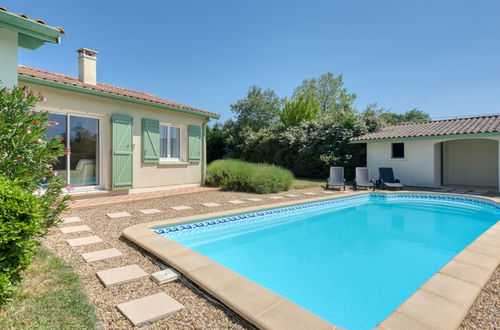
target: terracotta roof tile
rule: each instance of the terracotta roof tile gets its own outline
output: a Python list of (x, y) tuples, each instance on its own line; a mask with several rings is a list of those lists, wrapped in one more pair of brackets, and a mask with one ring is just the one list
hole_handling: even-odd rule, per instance
[(486, 116), (482, 116), (442, 120), (414, 123), (404, 123), (383, 128), (379, 131), (370, 133), (350, 139), (353, 141), (364, 140), (373, 140), (399, 138), (435, 136), (449, 135), (468, 134), (491, 133), (500, 133), (500, 115), (490, 115)]
[[(43, 20), (39, 19), (33, 19), (28, 16), (25, 14), (18, 14), (8, 11), (8, 9), (0, 6), (0, 10), (23, 18), (29, 20), (48, 26)], [(61, 34), (66, 34), (65, 30), (63, 28), (59, 27), (52, 27), (59, 30)]]
[(214, 113), (168, 100), (154, 96), (154, 95), (129, 89), (119, 87), (101, 83), (97, 83), (96, 85), (88, 84), (81, 82), (78, 78), (70, 76), (21, 65), (18, 68), (19, 75), (37, 78), (62, 84), (75, 86), (97, 91), (123, 96), (158, 104), (161, 104), (181, 109), (191, 110), (200, 113), (218, 117), (218, 114)]

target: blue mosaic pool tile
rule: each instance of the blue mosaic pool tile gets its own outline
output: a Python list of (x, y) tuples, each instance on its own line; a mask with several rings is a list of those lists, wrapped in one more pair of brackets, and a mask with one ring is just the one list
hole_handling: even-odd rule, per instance
[(155, 233), (163, 235), (178, 233), (188, 230), (208, 228), (210, 226), (228, 224), (237, 221), (255, 221), (261, 218), (268, 219), (270, 215), (278, 215), (289, 212), (326, 206), (343, 206), (357, 202), (368, 201), (386, 201), (409, 200), (423, 200), (434, 201), (439, 200), (489, 208), (494, 211), (500, 211), (500, 204), (483, 199), (465, 196), (433, 194), (411, 193), (397, 193), (393, 194), (379, 193), (368, 193), (342, 197), (280, 208), (253, 212), (239, 215), (216, 219), (211, 219), (199, 222), (186, 224), (175, 225), (163, 228), (152, 229)]

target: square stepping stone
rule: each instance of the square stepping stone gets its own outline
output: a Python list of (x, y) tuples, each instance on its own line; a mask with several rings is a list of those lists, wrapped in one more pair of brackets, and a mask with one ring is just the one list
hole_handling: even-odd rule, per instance
[(60, 229), (61, 232), (65, 234), (70, 233), (80, 232), (87, 231), (91, 231), (91, 228), (86, 225), (83, 225), (79, 226), (74, 226), (64, 227)]
[(192, 209), (191, 207), (183, 205), (179, 206), (175, 206), (170, 208), (178, 211), (186, 210), (191, 209)]
[(109, 269), (97, 272), (97, 276), (105, 287), (109, 287), (117, 285), (131, 282), (139, 280), (148, 277), (148, 274), (144, 271), (136, 264), (126, 266)]
[(115, 213), (110, 213), (106, 214), (109, 218), (113, 219), (115, 218), (130, 217), (131, 215), (129, 213), (125, 212), (119, 212)]
[(77, 222), (81, 222), (81, 219), (78, 217), (68, 217), (66, 218), (62, 218), (62, 223), (65, 224), (73, 223)]
[(275, 200), (279, 199), (283, 199), (285, 197), (281, 196), (272, 196), (268, 198), (272, 199), (276, 199)]
[(111, 248), (111, 249), (100, 250), (92, 252), (84, 253), (81, 254), (81, 255), (87, 263), (93, 262), (105, 259), (122, 256), (123, 255), (120, 251), (115, 248)]
[(172, 269), (168, 268), (161, 271), (153, 273), (150, 278), (158, 284), (162, 284), (177, 280), (179, 276), (179, 274)]
[(98, 236), (89, 236), (85, 237), (70, 239), (67, 240), (68, 244), (72, 247), (76, 247), (86, 245), (93, 244), (97, 243), (102, 242), (102, 238), (101, 240)]
[(147, 209), (143, 210), (139, 210), (139, 212), (140, 212), (147, 215), (152, 214), (162, 213), (161, 212), (161, 210), (155, 209)]
[(232, 201), (228, 201), (228, 203), (235, 204), (243, 204), (244, 202), (240, 200), (230, 200)]
[(299, 195), (295, 194), (289, 194), (284, 196), (291, 197), (299, 197)]
[(264, 199), (258, 198), (248, 198), (247, 200), (255, 202), (261, 201)]
[(303, 192), (304, 195), (315, 195), (318, 193), (312, 192)]
[(202, 203), (201, 205), (205, 206), (206, 207), (215, 207), (221, 205), (217, 203)]
[(117, 305), (117, 309), (135, 326), (139, 326), (165, 318), (176, 312), (183, 310), (184, 306), (165, 293), (160, 293), (133, 300)]

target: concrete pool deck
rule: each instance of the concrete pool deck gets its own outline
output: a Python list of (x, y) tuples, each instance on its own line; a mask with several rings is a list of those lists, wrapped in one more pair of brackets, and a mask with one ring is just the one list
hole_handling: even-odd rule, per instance
[[(269, 290), (239, 275), (210, 259), (182, 245), (151, 231), (151, 228), (266, 209), (344, 197), (356, 194), (368, 194), (370, 192), (347, 192), (335, 197), (325, 196), (309, 199), (305, 201), (290, 201), (256, 206), (173, 219), (140, 224), (126, 228), (123, 232), (123, 236), (175, 268), (187, 278), (215, 297), (257, 327), (269, 329), (291, 328), (337, 329), (334, 325), (311, 313)], [(432, 277), (380, 324), (378, 329), (454, 329), (459, 326), (478, 295), (500, 262), (500, 223), (497, 223), (468, 246)], [(420, 193), (441, 195), (468, 196), (464, 194), (434, 193), (424, 191)], [(402, 191), (390, 192), (384, 191), (376, 193), (419, 193), (415, 191)], [(469, 197), (497, 202), (498, 199), (474, 196)]]

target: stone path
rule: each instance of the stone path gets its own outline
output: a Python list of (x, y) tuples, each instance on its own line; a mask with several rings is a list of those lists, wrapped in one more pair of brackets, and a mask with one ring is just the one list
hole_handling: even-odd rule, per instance
[(184, 306), (163, 292), (160, 293), (133, 300), (117, 305), (118, 310), (128, 319), (132, 322), (134, 326), (140, 326), (169, 316), (170, 315), (183, 309)]
[(81, 222), (81, 219), (78, 217), (69, 217), (61, 219), (63, 220), (62, 223), (65, 224), (73, 223), (77, 222)]
[(70, 239), (67, 240), (68, 244), (72, 247), (76, 247), (93, 244), (103, 242), (98, 236), (89, 236), (85, 237)]
[(64, 227), (60, 229), (61, 232), (65, 234), (72, 233), (74, 233), (86, 231), (91, 231), (91, 230), (88, 226), (84, 225), (80, 225), (82, 226), (74, 226)]
[(144, 210), (139, 210), (139, 212), (140, 212), (147, 215), (152, 214), (160, 213), (163, 211), (156, 209), (146, 209)]
[(129, 213), (125, 212), (119, 212), (115, 213), (110, 213), (106, 214), (108, 217), (112, 219), (126, 217), (130, 217), (131, 215)]
[[(184, 309), (184, 306), (171, 297), (162, 292), (157, 294), (151, 295), (119, 304), (116, 307), (135, 327), (165, 318), (178, 311)], [(99, 279), (105, 288), (116, 286), (145, 279), (151, 276), (136, 264), (97, 271), (96, 275)], [(91, 252), (81, 253), (82, 258), (88, 263), (124, 256), (122, 252), (115, 248), (111, 248)], [(173, 281), (178, 279), (179, 275), (171, 269), (165, 269), (152, 275), (150, 280), (154, 280), (159, 285)], [(97, 235), (90, 236), (67, 239), (67, 243), (73, 248), (104, 242)], [(59, 229), (63, 234), (76, 233), (91, 231), (91, 228), (86, 225), (78, 226), (65, 226)], [(123, 217), (128, 217), (132, 216), (128, 212), (108, 213), (107, 216), (112, 219)], [(62, 219), (61, 225), (76, 223), (82, 221), (77, 217)], [(163, 211), (156, 209), (146, 209), (138, 211), (145, 215), (161, 213)], [(176, 208), (181, 210), (192, 208), (187, 206), (181, 206)]]
[(108, 287), (131, 282), (145, 278), (147, 278), (149, 275), (138, 266), (134, 264), (126, 266), (109, 269), (97, 272), (97, 276), (101, 281), (105, 287)]
[(111, 258), (118, 257), (123, 255), (120, 251), (115, 248), (110, 248), (112, 249), (107, 249), (95, 251), (91, 252), (83, 253), (81, 255), (87, 263), (98, 261)]
[(178, 211), (193, 209), (191, 207), (183, 205), (179, 206), (175, 206), (170, 208)]
[(212, 208), (210, 207), (215, 207), (220, 206), (220, 204), (211, 202), (212, 203), (203, 203), (200, 205), (207, 207)]

